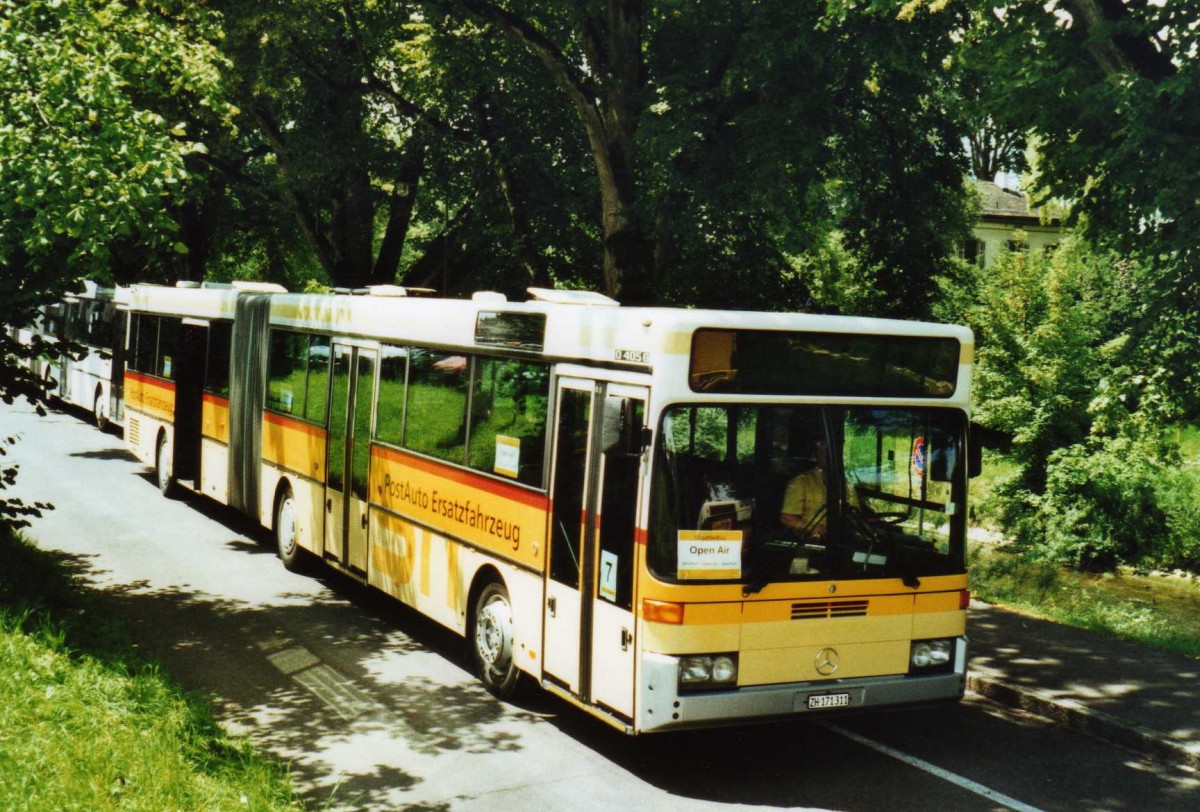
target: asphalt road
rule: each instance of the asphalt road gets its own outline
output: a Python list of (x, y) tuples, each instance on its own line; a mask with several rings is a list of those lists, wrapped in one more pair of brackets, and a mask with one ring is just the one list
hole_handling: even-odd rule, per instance
[(162, 661), (183, 686), (212, 695), (220, 719), (290, 765), (299, 788), (313, 808), (430, 810), (810, 808), (843, 810), (1200, 809), (1199, 777), (973, 697), (944, 710), (851, 717), (824, 724), (789, 723), (628, 738), (537, 690), (517, 704), (496, 702), (468, 674), (462, 640), (403, 607), (334, 573), (298, 576), (284, 571), (261, 531), (245, 519), (198, 496), (166, 501), (158, 493), (147, 470), (124, 451), (119, 435), (101, 433), (72, 411), (39, 418), (26, 406), (0, 406), (0, 436), (22, 435), (8, 458), (21, 464), (16, 494), (57, 505), (31, 531), (41, 547), (59, 551), (94, 584), (106, 606), (129, 622), (140, 645)]

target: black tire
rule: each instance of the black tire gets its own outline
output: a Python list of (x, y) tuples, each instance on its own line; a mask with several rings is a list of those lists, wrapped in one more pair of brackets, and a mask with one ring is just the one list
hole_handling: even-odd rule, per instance
[(493, 581), (484, 586), (475, 602), (472, 627), (468, 631), (476, 672), (481, 681), (490, 693), (500, 699), (510, 698), (517, 692), (522, 676), (514, 661), (514, 627), (511, 604), (504, 584)]
[(291, 488), (287, 487), (281, 494), (276, 504), (274, 526), (277, 553), (285, 568), (293, 572), (303, 572), (308, 562), (307, 552), (296, 542), (295, 521), (295, 498)]
[(102, 391), (98, 389), (95, 396), (93, 411), (93, 415), (97, 428), (102, 432), (107, 430), (110, 425)]
[(160, 492), (167, 498), (174, 498), (177, 492), (176, 481), (173, 474), (173, 466), (168, 454), (169, 447), (165, 436), (160, 438), (157, 446), (155, 458), (155, 479)]

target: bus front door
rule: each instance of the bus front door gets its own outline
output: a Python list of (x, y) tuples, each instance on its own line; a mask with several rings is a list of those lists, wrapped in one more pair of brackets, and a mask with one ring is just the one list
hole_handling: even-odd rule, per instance
[(331, 371), (329, 421), (327, 445), (324, 555), (363, 576), (366, 572), (368, 523), (367, 484), (375, 378), (378, 356), (377, 350), (335, 342), (331, 346)]
[(636, 626), (633, 605), (635, 562), (635, 531), (642, 456), (641, 442), (646, 390), (623, 385), (563, 378), (558, 389), (549, 571), (546, 583), (544, 669), (550, 680), (585, 701), (629, 720), (633, 713)]

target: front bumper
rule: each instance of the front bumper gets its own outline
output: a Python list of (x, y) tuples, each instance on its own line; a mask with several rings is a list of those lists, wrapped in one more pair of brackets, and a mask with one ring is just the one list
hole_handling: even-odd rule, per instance
[[(880, 710), (962, 699), (966, 682), (966, 637), (956, 641), (955, 666), (952, 672), (923, 675), (900, 674), (848, 679), (837, 679), (744, 687), (733, 690), (679, 693), (678, 688), (678, 656), (646, 653), (642, 655), (639, 685), (639, 698), (636, 725), (638, 732), (712, 726), (793, 717), (839, 714), (866, 709)], [(808, 709), (808, 696), (832, 693), (850, 695), (849, 707), (834, 710), (813, 711)]]

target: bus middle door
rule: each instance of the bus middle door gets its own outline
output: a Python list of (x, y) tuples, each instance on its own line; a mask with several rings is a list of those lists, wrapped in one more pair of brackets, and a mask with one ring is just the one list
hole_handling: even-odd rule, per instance
[(375, 382), (378, 354), (377, 349), (354, 346), (334, 341), (331, 347), (330, 403), (327, 447), (324, 554), (361, 575), (366, 574), (368, 522), (368, 474)]
[(641, 470), (641, 428), (644, 421), (645, 389), (562, 377), (558, 392), (558, 415), (555, 448), (550, 564), (546, 585), (544, 663), (546, 675), (580, 699), (629, 719), (633, 712), (635, 654), (633, 609), (636, 514)]

